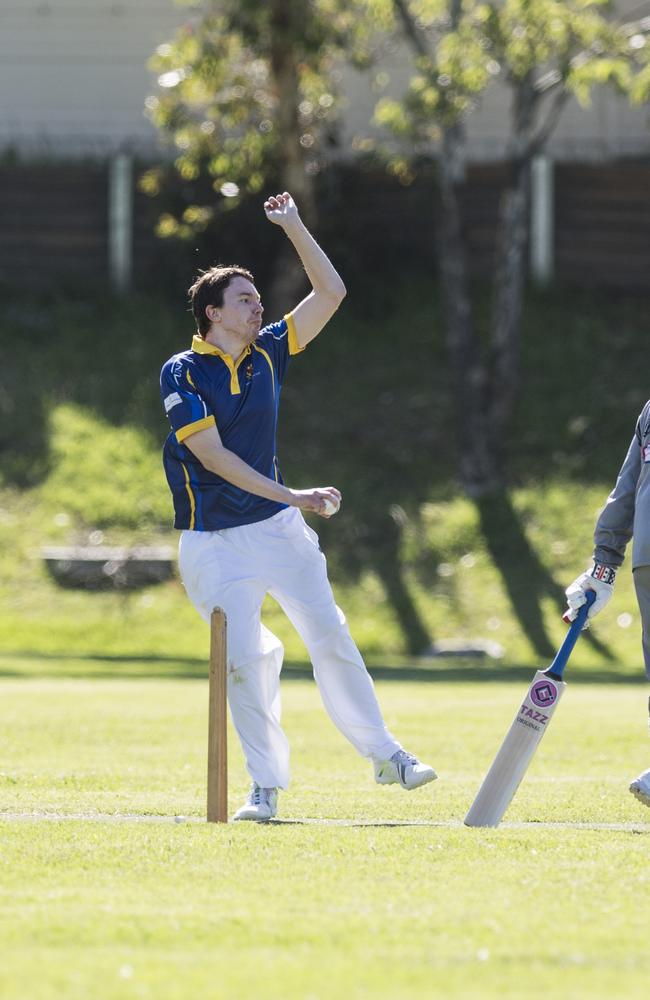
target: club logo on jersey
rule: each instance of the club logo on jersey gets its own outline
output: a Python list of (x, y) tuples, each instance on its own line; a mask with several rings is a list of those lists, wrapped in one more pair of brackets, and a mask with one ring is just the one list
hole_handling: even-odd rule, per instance
[(169, 413), (172, 408), (182, 402), (181, 396), (177, 392), (173, 392), (167, 396), (164, 400), (164, 404), (165, 412)]
[(252, 362), (249, 362), (246, 367), (245, 371), (246, 379), (248, 380), (252, 379), (254, 370)]
[(558, 692), (556, 687), (551, 680), (546, 679), (536, 682), (532, 687), (530, 693), (531, 702), (541, 708), (548, 708), (554, 704), (558, 696)]
[(171, 367), (171, 374), (173, 378), (177, 385), (180, 385), (184, 369), (183, 367), (183, 363), (181, 359), (175, 359)]

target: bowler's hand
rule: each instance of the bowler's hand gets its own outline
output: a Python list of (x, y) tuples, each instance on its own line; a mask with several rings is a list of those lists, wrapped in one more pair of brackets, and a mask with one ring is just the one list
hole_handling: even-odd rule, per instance
[(340, 491), (334, 487), (325, 487), (323, 488), (315, 488), (304, 490), (291, 490), (293, 501), (292, 505), (297, 507), (302, 510), (310, 511), (326, 518), (330, 516), (327, 510), (326, 500), (333, 504), (338, 508), (342, 498)]
[(299, 220), (299, 215), (297, 207), (292, 197), (288, 192), (274, 196), (270, 196), (264, 203), (264, 209), (268, 220), (278, 225), (284, 229), (289, 225)]

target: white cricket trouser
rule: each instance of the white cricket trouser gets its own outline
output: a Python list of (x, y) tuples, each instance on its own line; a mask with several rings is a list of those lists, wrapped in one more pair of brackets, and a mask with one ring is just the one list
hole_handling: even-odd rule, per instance
[(401, 747), (386, 728), (375, 694), (373, 682), (351, 636), (342, 611), (336, 606), (316, 533), (308, 526), (297, 508), (287, 508), (270, 518), (253, 524), (212, 532), (182, 531), (179, 549), (179, 570), (189, 598), (207, 622), (215, 606), (223, 608), (227, 616), (228, 658), (228, 697), (232, 718), (240, 739), (250, 777), (262, 787), (287, 787), (289, 780), (289, 746), (281, 726), (280, 675), (284, 651), (281, 643), (260, 621), (261, 604), (267, 592), (280, 604), (306, 645), (323, 703), (332, 721), (363, 757), (386, 760)]

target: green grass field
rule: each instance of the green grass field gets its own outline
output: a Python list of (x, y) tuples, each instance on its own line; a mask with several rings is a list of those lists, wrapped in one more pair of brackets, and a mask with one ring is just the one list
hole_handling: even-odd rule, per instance
[[(0, 681), (4, 736), (0, 807), (2, 853), (0, 994), (4, 999), (219, 998), (259, 995), (271, 998), (534, 997), (641, 997), (647, 995), (646, 910), (650, 815), (627, 791), (628, 780), (649, 763), (644, 686), (572, 683), (502, 827), (495, 831), (467, 830), (461, 820), (521, 698), (525, 681), (484, 683), (439, 680), (431, 670), (419, 682), (377, 679), (378, 694), (391, 729), (440, 771), (439, 782), (412, 793), (373, 784), (369, 765), (354, 754), (325, 716), (313, 682), (288, 673), (283, 682), (285, 726), (293, 748), (293, 782), (280, 799), (279, 822), (269, 825), (204, 823), (207, 683), (201, 679), (6, 677)], [(231, 732), (230, 809), (236, 808), (248, 787), (238, 746)]]

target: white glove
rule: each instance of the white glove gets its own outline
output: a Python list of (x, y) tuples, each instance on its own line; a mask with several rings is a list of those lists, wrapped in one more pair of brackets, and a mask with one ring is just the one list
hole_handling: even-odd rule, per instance
[(593, 568), (579, 576), (565, 591), (567, 599), (568, 610), (564, 617), (568, 621), (574, 621), (577, 616), (578, 610), (586, 603), (586, 592), (590, 590), (596, 592), (596, 598), (590, 608), (584, 628), (588, 627), (590, 619), (602, 610), (611, 598), (616, 572), (613, 568), (596, 562)]

